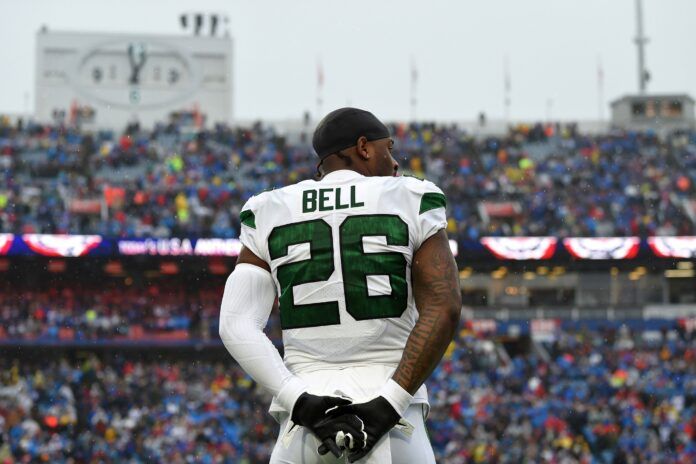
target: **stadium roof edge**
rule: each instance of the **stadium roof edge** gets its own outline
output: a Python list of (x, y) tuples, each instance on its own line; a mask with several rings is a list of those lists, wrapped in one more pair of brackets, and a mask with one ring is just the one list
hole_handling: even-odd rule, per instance
[(626, 94), (611, 101), (611, 106), (618, 104), (627, 100), (633, 100), (631, 101), (642, 100), (649, 100), (657, 98), (660, 99), (671, 99), (687, 101), (691, 103), (695, 102), (693, 97), (688, 94), (684, 93), (665, 93), (663, 94)]
[(87, 30), (68, 30), (50, 29), (44, 25), (37, 30), (37, 36), (45, 34), (52, 34), (68, 36), (85, 36), (99, 34), (116, 38), (139, 37), (157, 38), (161, 40), (166, 39), (180, 39), (184, 38), (205, 41), (231, 41), (233, 37), (222, 35), (217, 36), (203, 35), (194, 35), (183, 32), (179, 34), (169, 34), (138, 32), (105, 31)]

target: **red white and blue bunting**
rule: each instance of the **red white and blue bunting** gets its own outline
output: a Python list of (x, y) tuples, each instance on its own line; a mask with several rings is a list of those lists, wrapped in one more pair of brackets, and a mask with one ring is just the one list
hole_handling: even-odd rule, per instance
[[(561, 239), (554, 237), (485, 237), (478, 240), (460, 241), (450, 240), (450, 248), (455, 256), (459, 255), (463, 259), (491, 259), (491, 255), (500, 260), (547, 260), (553, 258), (567, 259), (567, 253), (579, 260), (623, 260), (636, 258), (640, 252), (642, 257), (652, 256), (668, 259), (696, 259), (696, 236), (678, 236), (674, 237), (651, 237), (643, 240), (638, 237), (618, 237), (596, 238), (573, 237)], [(16, 235), (8, 233), (0, 233), (0, 256), (25, 256), (40, 255), (50, 257), (121, 256), (170, 256), (233, 257), (238, 255), (242, 245), (239, 239), (208, 238), (112, 239), (96, 235), (68, 235), (32, 234)]]
[(483, 237), (480, 242), (492, 253), (499, 259), (514, 260), (542, 260), (551, 258), (556, 250), (557, 240), (555, 237)]
[(632, 259), (637, 255), (640, 245), (640, 239), (637, 237), (608, 237), (606, 238), (565, 238), (563, 241), (564, 245), (572, 256), (579, 259), (602, 260), (613, 260)]
[(76, 257), (85, 256), (102, 242), (102, 237), (98, 235), (60, 235), (38, 234), (26, 234), (21, 237), (29, 248), (36, 253), (44, 256), (57, 257)]
[(648, 240), (649, 245), (655, 255), (662, 258), (692, 258), (696, 257), (696, 237), (690, 236), (677, 236), (673, 237), (649, 237)]
[(12, 246), (14, 239), (14, 235), (12, 234), (0, 234), (0, 255), (4, 255), (8, 252), (10, 247)]

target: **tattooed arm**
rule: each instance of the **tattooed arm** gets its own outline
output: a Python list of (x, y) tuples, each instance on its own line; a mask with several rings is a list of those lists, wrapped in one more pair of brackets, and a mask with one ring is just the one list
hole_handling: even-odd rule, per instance
[[(401, 360), (393, 376), (377, 393), (375, 398), (367, 402), (336, 407), (331, 415), (355, 414), (362, 420), (365, 436), (365, 446), (350, 449), (348, 456), (349, 462), (354, 462), (369, 454), (380, 438), (395, 426), (410, 405), (414, 394), (431, 373), (438, 363), (456, 331), (461, 312), (461, 299), (457, 270), (445, 231), (441, 230), (423, 243), (415, 253), (412, 265), (412, 285), (414, 296), (419, 314), (419, 318), (407, 341)], [(328, 448), (320, 448), (320, 453), (328, 453)]]
[(397, 383), (410, 394), (414, 394), (435, 368), (453, 337), (457, 328), (461, 310), (461, 298), (457, 268), (444, 230), (440, 230), (423, 243), (415, 253), (412, 265), (412, 289), (419, 314), (419, 318), (407, 341), (401, 360), (392, 378)]

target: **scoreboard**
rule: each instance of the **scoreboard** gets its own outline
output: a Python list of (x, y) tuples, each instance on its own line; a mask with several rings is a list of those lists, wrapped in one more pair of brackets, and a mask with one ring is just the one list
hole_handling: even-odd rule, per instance
[(138, 121), (143, 127), (152, 127), (155, 123), (167, 121), (172, 114), (196, 114), (202, 123), (230, 122), (232, 115), (232, 39), (225, 37), (99, 33), (53, 31), (43, 29), (37, 33), (36, 65), (36, 101), (35, 116), (42, 122), (59, 122), (70, 119), (86, 127), (122, 129), (129, 123)]

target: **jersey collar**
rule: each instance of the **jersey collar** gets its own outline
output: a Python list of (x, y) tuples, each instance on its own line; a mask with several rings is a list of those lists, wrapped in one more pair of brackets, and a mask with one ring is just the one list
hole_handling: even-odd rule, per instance
[(348, 180), (351, 179), (364, 177), (363, 175), (355, 171), (346, 169), (343, 169), (334, 171), (325, 175), (324, 175), (320, 181), (323, 181), (328, 179), (332, 181)]

